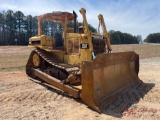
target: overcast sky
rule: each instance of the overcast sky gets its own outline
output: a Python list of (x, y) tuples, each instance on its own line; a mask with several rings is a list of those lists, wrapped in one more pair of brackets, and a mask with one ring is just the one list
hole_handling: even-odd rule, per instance
[(92, 24), (96, 29), (98, 26), (98, 19), (97, 17), (99, 13), (103, 14), (106, 24), (108, 31), (111, 30), (118, 30), (124, 32), (130, 33), (134, 35), (141, 35), (144, 40), (148, 34), (153, 33), (160, 32), (160, 0), (0, 0), (0, 11), (6, 10), (21, 11), (26, 15), (40, 15), (48, 12), (57, 11), (64, 11), (71, 12), (74, 10), (78, 15), (78, 21), (82, 23), (82, 17), (80, 13), (79, 14), (79, 9), (83, 7), (84, 8), (86, 9), (87, 13), (86, 12), (88, 23)]

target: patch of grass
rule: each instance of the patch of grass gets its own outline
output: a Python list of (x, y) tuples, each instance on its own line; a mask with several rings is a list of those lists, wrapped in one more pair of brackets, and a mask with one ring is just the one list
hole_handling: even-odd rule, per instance
[(21, 54), (23, 55), (19, 54), (21, 55), (13, 55), (1, 56), (0, 54), (0, 71), (16, 71), (14, 70), (19, 71), (24, 71), (25, 70), (25, 66), (29, 57), (29, 55), (25, 55)]
[(15, 71), (25, 71), (25, 66), (20, 66), (22, 67), (12, 67), (0, 68), (0, 72), (4, 72)]

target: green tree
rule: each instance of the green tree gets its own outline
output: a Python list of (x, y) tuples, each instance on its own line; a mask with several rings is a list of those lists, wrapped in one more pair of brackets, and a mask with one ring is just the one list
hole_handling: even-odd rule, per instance
[(33, 28), (33, 20), (32, 22), (33, 17), (30, 15), (29, 15), (25, 17), (25, 27), (24, 28), (27, 32), (27, 36), (30, 37), (32, 36)]
[(5, 18), (6, 26), (5, 30), (6, 28), (6, 33), (8, 36), (9, 37), (5, 39), (4, 44), (6, 45), (10, 45), (15, 43), (14, 40), (15, 34), (14, 36), (15, 23), (14, 12), (11, 10), (7, 10), (9, 11), (5, 12)]
[(32, 36), (37, 35), (38, 31), (38, 23), (37, 16), (33, 16), (35, 17), (32, 17), (32, 26), (33, 30), (32, 35), (34, 35)]
[(24, 44), (25, 42), (25, 37), (24, 33), (25, 23), (24, 18), (25, 18), (24, 14), (20, 11), (16, 11), (14, 14), (15, 24), (15, 34), (17, 35), (15, 35), (18, 42), (18, 44)]
[[(96, 28), (95, 28), (90, 24), (88, 24), (89, 30), (91, 30), (91, 32), (97, 32)], [(67, 27), (74, 28), (74, 22), (72, 21), (70, 22), (68, 22)], [(77, 25), (77, 27), (81, 26), (82, 26), (84, 25), (80, 22), (78, 22)], [(79, 28), (77, 28), (77, 29), (78, 29)]]
[(138, 43), (138, 38), (136, 36), (132, 36), (132, 35), (127, 33), (123, 33), (119, 31), (116, 31), (113, 30), (109, 31), (109, 32), (111, 44), (138, 44), (139, 42)]
[(1, 14), (0, 12), (0, 45), (4, 43), (3, 41), (4, 41), (6, 37), (5, 26), (5, 16), (4, 12), (5, 12), (4, 10)]
[(154, 34), (149, 34), (144, 41), (150, 43), (160, 43), (160, 33), (152, 33)]

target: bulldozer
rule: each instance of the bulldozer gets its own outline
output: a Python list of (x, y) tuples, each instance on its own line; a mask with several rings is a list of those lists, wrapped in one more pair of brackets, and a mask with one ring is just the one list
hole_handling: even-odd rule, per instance
[[(113, 53), (111, 48), (109, 35), (107, 31), (102, 13), (98, 15), (99, 24), (97, 33), (93, 33), (89, 28), (87, 21), (86, 15), (86, 11), (83, 7), (78, 11), (81, 13), (83, 20), (83, 25), (78, 28), (76, 23), (77, 15), (75, 12), (71, 13), (67, 12), (54, 11), (54, 12), (41, 15), (37, 17), (38, 21), (38, 35), (34, 36), (29, 39), (29, 46), (35, 48), (31, 53), (26, 66), (26, 73), (31, 80), (40, 80), (44, 82), (49, 86), (52, 86), (57, 89), (62, 91), (76, 98), (81, 98), (84, 103), (100, 113), (102, 112), (102, 109), (105, 104), (130, 87), (142, 81), (138, 78), (139, 68), (139, 55), (134, 52), (135, 51)], [(42, 24), (43, 20), (47, 20), (56, 21), (62, 24), (63, 30), (62, 39), (63, 37), (63, 46), (59, 47), (56, 46), (56, 41), (59, 40), (48, 35), (43, 35), (42, 30)], [(74, 21), (74, 28), (67, 27), (67, 23), (73, 21)], [(99, 32), (99, 28), (102, 28), (103, 33)]]

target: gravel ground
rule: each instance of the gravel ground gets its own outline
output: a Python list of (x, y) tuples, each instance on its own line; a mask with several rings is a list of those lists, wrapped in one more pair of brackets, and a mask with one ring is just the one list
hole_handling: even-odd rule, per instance
[(31, 48), (21, 47), (0, 47), (0, 120), (6, 119), (7, 120), (15, 120), (19, 119), (30, 120), (34, 119), (41, 120), (47, 119), (54, 120), (62, 120), (66, 119), (71, 120), (97, 120), (102, 119), (106, 120), (115, 119), (149, 119), (160, 119), (160, 57), (151, 58), (145, 59), (140, 59), (140, 71), (139, 75), (140, 79), (145, 83), (139, 84), (133, 87), (129, 90), (108, 103), (104, 106), (102, 115), (87, 107), (83, 102), (57, 90), (48, 88), (48, 87), (40, 85), (28, 79), (25, 73), (25, 66), (29, 53), (30, 55)]

